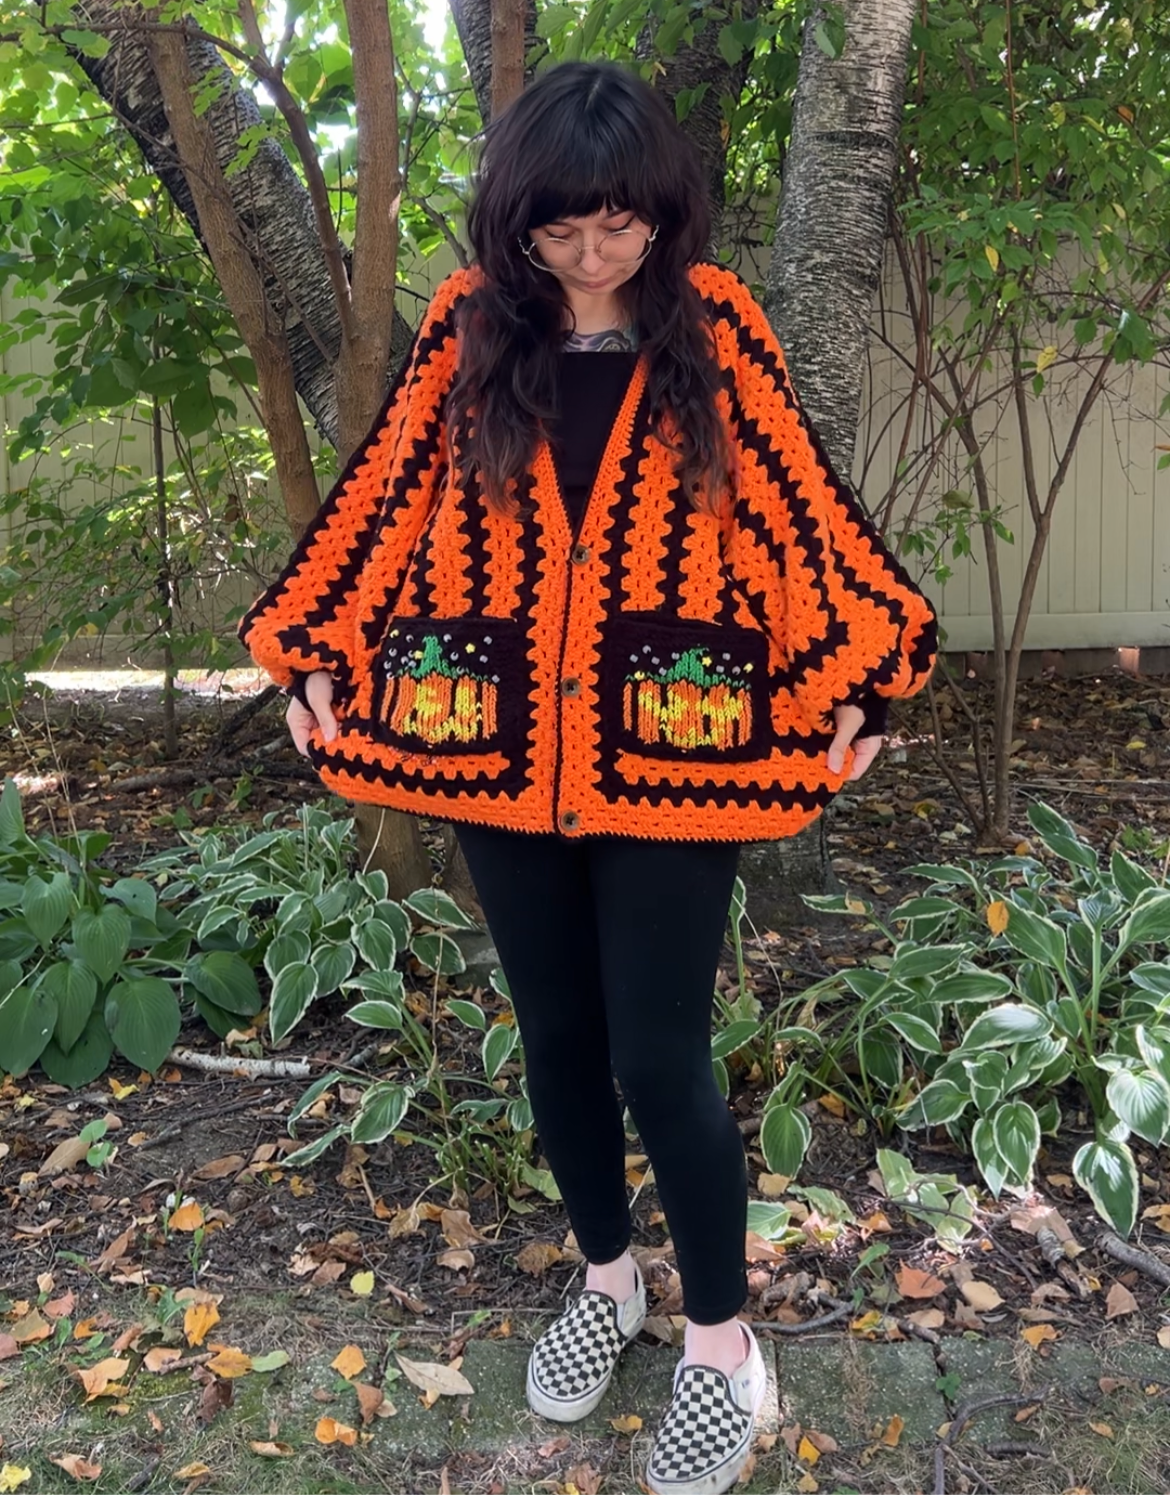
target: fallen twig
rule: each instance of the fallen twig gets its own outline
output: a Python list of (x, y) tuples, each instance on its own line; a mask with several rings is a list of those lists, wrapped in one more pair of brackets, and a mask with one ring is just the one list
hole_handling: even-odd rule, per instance
[(240, 1056), (207, 1054), (199, 1051), (176, 1047), (172, 1049), (167, 1057), (171, 1062), (213, 1074), (242, 1074), (252, 1078), (309, 1078), (313, 1072), (309, 1060), (260, 1058), (251, 1058)]
[(1096, 1240), (1097, 1247), (1108, 1255), (1128, 1266), (1135, 1268), (1164, 1287), (1170, 1287), (1170, 1266), (1152, 1253), (1141, 1248), (1129, 1245), (1113, 1232), (1107, 1230), (1100, 1233)]
[(997, 1458), (1015, 1457), (1024, 1458), (1051, 1458), (1051, 1450), (1045, 1446), (1038, 1443), (1030, 1443), (1017, 1440), (1001, 1440), (985, 1444), (982, 1451), (989, 1456)]
[(1046, 1388), (1034, 1394), (1003, 1394), (971, 1400), (962, 1404), (958, 1407), (945, 1435), (935, 1448), (935, 1481), (933, 1495), (946, 1495), (945, 1461), (948, 1451), (952, 1451), (967, 1423), (981, 1412), (999, 1406), (1017, 1406), (1043, 1402), (1049, 1394), (1051, 1388)]
[(1066, 1255), (1063, 1244), (1055, 1232), (1049, 1226), (1040, 1226), (1036, 1232), (1036, 1240), (1042, 1255), (1053, 1272), (1081, 1298), (1087, 1298), (1091, 1291), (1090, 1285), (1071, 1259)]

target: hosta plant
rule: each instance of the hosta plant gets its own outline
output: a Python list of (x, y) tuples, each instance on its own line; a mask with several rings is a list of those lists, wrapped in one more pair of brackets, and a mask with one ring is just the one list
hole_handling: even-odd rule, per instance
[(795, 1173), (807, 1146), (810, 1129), (798, 1105), (810, 1080), (836, 1089), (884, 1128), (892, 1121), (907, 1130), (939, 1125), (968, 1145), (992, 1195), (1028, 1186), (1043, 1134), (1055, 1135), (1070, 1101), (1091, 1116), (1095, 1135), (1075, 1152), (1072, 1171), (1100, 1214), (1124, 1237), (1133, 1226), (1138, 1206), (1138, 1170), (1131, 1144), (1135, 1137), (1157, 1146), (1170, 1131), (1170, 889), (1119, 849), (1104, 859), (1054, 809), (1036, 802), (1028, 816), (1043, 853), (910, 869), (929, 884), (924, 895), (906, 900), (883, 922), (867, 902), (853, 898), (808, 898), (818, 908), (867, 918), (890, 938), (892, 954), (818, 984), (801, 995), (804, 1020), (773, 1035), (791, 1048), (793, 1060), (766, 1107), (760, 1142), (773, 1171)]
[(114, 878), (96, 863), (112, 838), (104, 832), (86, 831), (59, 839), (27, 834), (17, 785), (7, 778), (0, 799), (0, 1070), (19, 1075), (38, 1062), (51, 1080), (72, 1087), (88, 1084), (105, 1070), (114, 1052), (150, 1072), (159, 1067), (179, 1033), (182, 1017), (180, 995), (185, 986), (245, 1020), (262, 1006), (254, 973), (244, 961), (200, 937), (161, 904), (153, 884), (139, 876)]

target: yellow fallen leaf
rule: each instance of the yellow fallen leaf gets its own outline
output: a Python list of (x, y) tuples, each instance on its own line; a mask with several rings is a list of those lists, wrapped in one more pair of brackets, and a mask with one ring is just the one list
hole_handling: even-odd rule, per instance
[(315, 1429), (315, 1436), (317, 1441), (323, 1444), (331, 1444), (335, 1442), (339, 1442), (347, 1446), (354, 1446), (357, 1441), (357, 1431), (353, 1428), (337, 1421), (331, 1417), (322, 1417), (318, 1422)]
[(6, 1463), (0, 1470), (0, 1492), (12, 1492), (31, 1477), (31, 1468)]
[(204, 1216), (202, 1207), (197, 1200), (188, 1200), (171, 1214), (169, 1221), (170, 1228), (184, 1232), (192, 1232), (202, 1227), (204, 1223)]
[(367, 1363), (363, 1353), (359, 1347), (349, 1343), (340, 1351), (331, 1364), (345, 1379), (351, 1380), (365, 1370)]
[(1041, 1343), (1058, 1339), (1058, 1332), (1050, 1324), (1038, 1323), (1021, 1330), (1021, 1337), (1035, 1349), (1038, 1349)]
[(630, 1435), (640, 1430), (643, 1424), (641, 1417), (635, 1414), (630, 1414), (609, 1419), (610, 1424), (619, 1434)]
[(246, 1374), (252, 1369), (251, 1357), (237, 1348), (221, 1345), (212, 1345), (208, 1347), (216, 1352), (207, 1364), (207, 1368), (215, 1374), (226, 1379), (237, 1378)]
[(212, 1473), (210, 1467), (203, 1463), (197, 1461), (188, 1464), (175, 1471), (173, 1478), (177, 1480), (188, 1480), (201, 1478)]
[(351, 1279), (350, 1284), (351, 1291), (358, 1297), (367, 1297), (372, 1294), (375, 1283), (375, 1276), (372, 1271), (366, 1270), (354, 1274)]
[(127, 1098), (138, 1091), (138, 1086), (132, 1084), (128, 1085), (122, 1083), (113, 1077), (109, 1077), (109, 1085), (115, 1099), (122, 1100)]
[(220, 1316), (214, 1303), (194, 1302), (186, 1310), (184, 1316), (184, 1331), (190, 1346), (200, 1346), (211, 1328), (219, 1321)]
[(128, 1359), (119, 1357), (107, 1357), (88, 1369), (77, 1368), (75, 1372), (87, 1394), (85, 1399), (86, 1403), (102, 1396), (118, 1394), (121, 1389), (117, 1384), (122, 1376), (128, 1371), (130, 1363)]
[(1100, 1422), (1090, 1421), (1089, 1425), (1093, 1431), (1104, 1437), (1112, 1439), (1115, 1436), (1114, 1431), (1108, 1423)]
[(820, 1451), (806, 1436), (802, 1436), (797, 1449), (797, 1457), (812, 1466), (821, 1456)]
[(81, 1456), (76, 1454), (68, 1454), (62, 1456), (50, 1458), (50, 1462), (61, 1468), (74, 1479), (86, 1481), (99, 1479), (102, 1472), (102, 1465), (90, 1463)]
[(1007, 904), (1000, 900), (991, 902), (986, 911), (986, 918), (988, 926), (993, 935), (997, 936), (1003, 934), (1009, 923), (1010, 914)]
[(296, 1452), (292, 1446), (284, 1442), (264, 1441), (251, 1441), (249, 1445), (253, 1452), (263, 1457), (287, 1457), (291, 1456)]
[(804, 1471), (796, 1483), (796, 1489), (803, 1495), (812, 1495), (820, 1489), (819, 1483), (810, 1472)]

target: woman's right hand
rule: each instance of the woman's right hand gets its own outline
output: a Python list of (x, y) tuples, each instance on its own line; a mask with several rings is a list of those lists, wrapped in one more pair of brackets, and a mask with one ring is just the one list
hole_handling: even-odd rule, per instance
[(291, 698), (286, 713), (286, 721), (298, 753), (307, 757), (307, 743), (311, 730), (319, 724), (326, 742), (332, 741), (339, 729), (331, 708), (333, 696), (333, 683), (330, 671), (318, 670), (307, 675), (304, 685), (305, 695), (310, 704), (308, 708), (295, 698)]

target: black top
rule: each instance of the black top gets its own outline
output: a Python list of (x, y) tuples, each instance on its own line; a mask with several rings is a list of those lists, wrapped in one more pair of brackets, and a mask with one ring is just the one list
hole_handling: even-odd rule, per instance
[(636, 364), (637, 351), (563, 352), (559, 357), (558, 420), (549, 423), (549, 437), (559, 483), (574, 535), (578, 530), (605, 446)]

